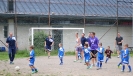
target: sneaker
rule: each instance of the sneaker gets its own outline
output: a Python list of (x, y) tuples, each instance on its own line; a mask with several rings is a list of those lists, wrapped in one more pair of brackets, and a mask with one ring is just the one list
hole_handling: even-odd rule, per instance
[(124, 70), (121, 70), (121, 72), (124, 72)]
[(36, 73), (39, 71), (36, 69), (35, 72)]
[(130, 72), (131, 72), (131, 70), (127, 71)]
[(91, 65), (86, 68), (89, 69), (93, 67)]
[(50, 59), (50, 56), (48, 56), (48, 59)]
[(36, 73), (34, 72), (36, 71), (32, 71), (32, 74)]
[(10, 64), (14, 64), (11, 60)]
[(79, 60), (74, 60), (74, 62), (77, 62)]
[(98, 71), (100, 68), (97, 68)]
[(120, 56), (117, 56), (118, 59)]
[(63, 63), (58, 64), (61, 65), (63, 65)]
[(118, 65), (118, 69), (119, 68), (123, 65), (119, 64), (121, 65)]

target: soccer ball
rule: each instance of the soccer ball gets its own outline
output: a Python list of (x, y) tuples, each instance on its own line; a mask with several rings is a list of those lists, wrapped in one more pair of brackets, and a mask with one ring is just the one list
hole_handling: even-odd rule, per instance
[(19, 65), (18, 67), (17, 65), (15, 68), (16, 71), (19, 71), (20, 69)]

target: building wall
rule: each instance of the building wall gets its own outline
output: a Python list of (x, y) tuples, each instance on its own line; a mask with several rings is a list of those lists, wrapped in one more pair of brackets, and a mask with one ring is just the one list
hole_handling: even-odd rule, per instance
[[(111, 46), (111, 48), (113, 51), (115, 47), (114, 44), (116, 36), (116, 27), (112, 27), (110, 31), (104, 36), (103, 35), (107, 32), (107, 29), (108, 31), (110, 27), (106, 26), (86, 26), (85, 29), (85, 33), (87, 38), (88, 33), (94, 31), (92, 32), (96, 32), (96, 36), (100, 39), (100, 43), (101, 42), (103, 43), (103, 47)], [(30, 24), (28, 25), (18, 24), (18, 28), (17, 31), (18, 29), (17, 35), (18, 33), (17, 38), (18, 46), (20, 50), (27, 49), (29, 46), (29, 40), (28, 42), (29, 36), (29, 29), (32, 27), (37, 27), (37, 25), (30, 25)], [(63, 44), (66, 51), (72, 51), (76, 48), (74, 48), (76, 43), (75, 38), (75, 34), (76, 32), (80, 32), (79, 35), (80, 37), (82, 33), (82, 30), (63, 30)], [(120, 32), (122, 37), (124, 38), (124, 43), (122, 44), (128, 43), (130, 47), (131, 45), (132, 47), (132, 28), (130, 27), (119, 27), (119, 32)], [(7, 40), (4, 37), (3, 29), (3, 25), (0, 25), (0, 39), (5, 42)], [(71, 26), (68, 27), (70, 28), (75, 28), (75, 26), (73, 25)], [(40, 27), (46, 27), (46, 25), (40, 25)], [(67, 27), (69, 26), (63, 26), (63, 28)], [(77, 26), (77, 28), (80, 27), (81, 29), (81, 26)], [(1, 44), (0, 46), (5, 46), (0, 43)], [(100, 38), (103, 36), (103, 38), (101, 39)], [(49, 30), (44, 30), (47, 31)]]

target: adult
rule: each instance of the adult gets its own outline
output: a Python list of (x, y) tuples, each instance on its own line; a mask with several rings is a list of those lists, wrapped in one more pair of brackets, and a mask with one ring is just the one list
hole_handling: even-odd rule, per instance
[(88, 44), (89, 39), (91, 36), (91, 32), (89, 32), (87, 39), (86, 37), (87, 42), (86, 43)]
[(10, 31), (9, 36), (6, 40), (6, 46), (8, 47), (8, 51), (10, 62), (10, 64), (15, 64), (13, 63), (15, 56), (17, 46), (17, 44), (15, 36), (13, 36), (13, 32), (12, 34)]
[(123, 38), (120, 34), (119, 31), (115, 40), (115, 45), (118, 57), (119, 59), (120, 55), (120, 52), (122, 49)]
[(78, 53), (80, 52), (81, 54), (82, 51), (80, 38), (78, 37), (78, 33), (76, 33), (75, 37), (76, 35), (76, 46), (75, 47), (76, 51), (75, 52), (76, 60), (73, 61), (76, 62), (78, 61)]
[(52, 38), (50, 34), (45, 40), (44, 44), (45, 42), (45, 48), (48, 54), (48, 58), (50, 58), (51, 48), (54, 44), (54, 40)]
[(86, 37), (85, 39), (85, 35), (86, 34), (82, 33), (81, 41), (82, 49), (81, 53), (82, 59), (83, 61), (84, 55), (84, 46), (87, 41)]
[(91, 32), (91, 36), (88, 41), (92, 54), (92, 63), (94, 67), (95, 65), (96, 61), (97, 63), (96, 55), (98, 47), (99, 41), (97, 37), (95, 37), (95, 32)]

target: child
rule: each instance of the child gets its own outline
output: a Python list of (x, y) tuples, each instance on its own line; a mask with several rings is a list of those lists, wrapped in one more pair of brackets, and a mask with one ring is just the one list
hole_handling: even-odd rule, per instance
[(104, 58), (104, 48), (102, 47), (102, 43), (99, 43), (99, 46), (97, 50), (98, 52), (97, 59), (98, 57), (97, 68), (98, 66), (97, 70), (98, 70), (102, 67), (102, 63)]
[(65, 52), (63, 47), (62, 46), (61, 42), (60, 44), (59, 42), (59, 47), (58, 54), (60, 61), (60, 65), (63, 65), (63, 60), (64, 52)]
[(110, 46), (109, 45), (105, 52), (106, 56), (106, 60), (105, 62), (106, 64), (109, 59), (110, 57), (111, 59), (111, 53), (114, 53), (110, 50)]
[(90, 50), (88, 48), (88, 44), (85, 44), (84, 47), (84, 52), (85, 62), (87, 66), (87, 69), (91, 68), (91, 64), (89, 63), (90, 61), (91, 53), (90, 55)]
[(121, 50), (120, 53), (121, 57), (120, 55), (121, 59), (121, 60), (119, 64), (118, 63), (118, 67), (119, 69), (122, 64), (123, 60), (123, 54), (124, 50)]
[(30, 57), (28, 58), (29, 62), (29, 65), (32, 71), (32, 74), (37, 73), (39, 71), (34, 67), (35, 57), (34, 46), (30, 46)]
[(122, 67), (122, 71), (123, 73), (125, 69), (125, 65), (126, 63), (129, 69), (129, 72), (131, 72), (131, 66), (129, 64), (129, 53), (128, 44), (125, 44), (124, 47), (123, 56)]

